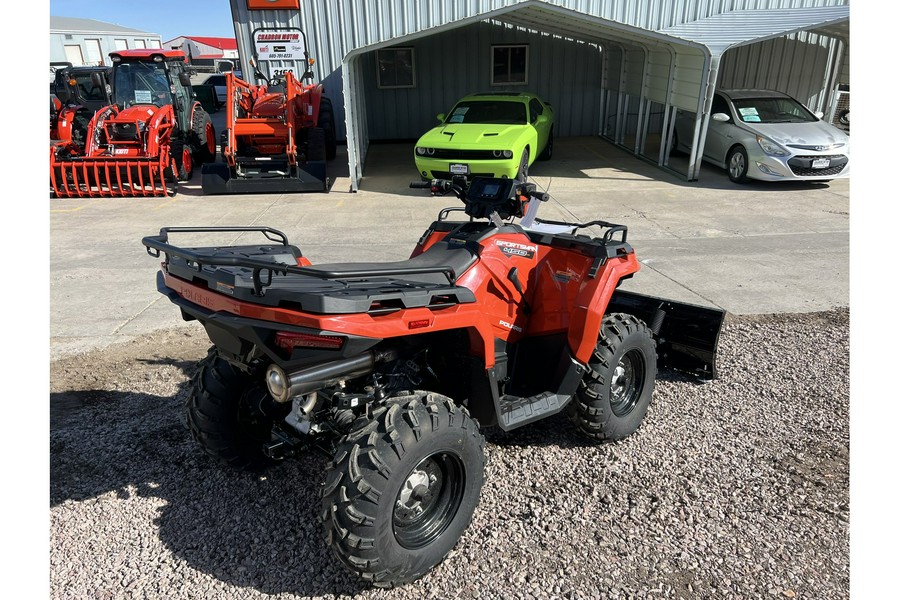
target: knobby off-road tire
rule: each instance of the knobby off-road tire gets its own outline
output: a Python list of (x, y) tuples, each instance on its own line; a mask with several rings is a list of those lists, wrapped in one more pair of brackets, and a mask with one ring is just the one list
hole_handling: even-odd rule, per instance
[(270, 439), (273, 422), (253, 409), (267, 393), (260, 384), (255, 383), (245, 374), (217, 355), (214, 348), (199, 364), (199, 368), (192, 381), (191, 389), (186, 402), (188, 424), (193, 438), (199, 443), (206, 453), (228, 466), (240, 470), (258, 470), (276, 462), (263, 453), (263, 448)]
[(307, 147), (307, 161), (326, 161), (326, 142), (325, 131), (320, 127), (316, 127), (308, 130)]
[(655, 344), (650, 330), (643, 322), (633, 316), (621, 313), (613, 313), (604, 318), (599, 339), (585, 375), (575, 396), (568, 406), (569, 417), (581, 433), (593, 440), (602, 442), (619, 440), (636, 431), (643, 421), (650, 403), (657, 371), (657, 360)]
[(327, 98), (323, 97), (321, 100), (319, 121), (318, 124), (323, 130), (325, 135), (325, 152), (326, 160), (330, 161), (335, 159), (337, 151), (336, 136), (336, 127), (332, 102)]
[(418, 391), (410, 395), (396, 398), (374, 411), (371, 419), (359, 418), (350, 433), (343, 438), (327, 473), (322, 495), (322, 521), (327, 541), (342, 564), (363, 579), (379, 587), (391, 587), (415, 580), (440, 562), (455, 545), (469, 524), (479, 499), (484, 477), (484, 439), (467, 410), (443, 395)]
[(193, 157), (195, 165), (199, 165), (215, 161), (216, 145), (215, 134), (209, 114), (203, 108), (198, 108), (193, 111), (192, 119), (191, 136), (194, 149)]

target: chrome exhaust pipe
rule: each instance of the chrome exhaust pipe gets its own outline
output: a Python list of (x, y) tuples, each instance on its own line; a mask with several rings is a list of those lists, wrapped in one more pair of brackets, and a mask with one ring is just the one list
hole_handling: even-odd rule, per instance
[(266, 382), (269, 392), (276, 402), (287, 403), (294, 397), (302, 394), (309, 393), (344, 380), (365, 375), (373, 371), (376, 359), (373, 352), (368, 352), (358, 356), (307, 367), (289, 374), (276, 364), (271, 364), (266, 371)]

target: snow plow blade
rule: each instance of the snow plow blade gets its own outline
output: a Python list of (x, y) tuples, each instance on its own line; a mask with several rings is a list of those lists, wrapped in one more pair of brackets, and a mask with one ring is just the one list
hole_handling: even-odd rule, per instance
[(688, 372), (705, 379), (714, 379), (716, 375), (716, 356), (718, 339), (725, 315), (724, 310), (684, 303), (618, 290), (613, 294), (606, 312), (621, 312), (631, 314), (643, 320), (652, 330), (657, 342), (658, 362), (660, 366)]
[(51, 150), (50, 165), (50, 175), (51, 191), (58, 197), (145, 197), (174, 195), (177, 184), (172, 180), (167, 181), (165, 174), (166, 166), (160, 159), (129, 158), (125, 159), (105, 158), (101, 159), (75, 158), (59, 160)]

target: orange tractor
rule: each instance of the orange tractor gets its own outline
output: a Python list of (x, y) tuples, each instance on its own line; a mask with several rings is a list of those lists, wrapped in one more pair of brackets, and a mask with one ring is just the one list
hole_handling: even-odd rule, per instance
[[(334, 112), (330, 100), (323, 96), (324, 88), (321, 83), (302, 83), (313, 76), (309, 70), (310, 58), (303, 52), (304, 74), (299, 78), (290, 70), (279, 70), (270, 80), (257, 67), (253, 77), (266, 83), (255, 85), (236, 77), (233, 72), (226, 74), (226, 130), (222, 137), (222, 162), (206, 164), (202, 170), (203, 194), (328, 191), (328, 179), (326, 175), (326, 161), (334, 158), (336, 152)], [(292, 33), (299, 40), (304, 35), (298, 29)]]
[(183, 51), (144, 49), (119, 51), (109, 54), (112, 61), (113, 103), (98, 110), (88, 124), (83, 143), (71, 139), (50, 146), (50, 192), (57, 197), (88, 197), (159, 196), (174, 195), (179, 181), (191, 179), (195, 165), (214, 160), (216, 144), (214, 129), (209, 116), (194, 96)]
[(83, 147), (88, 124), (93, 114), (99, 109), (112, 103), (112, 89), (109, 80), (112, 68), (103, 66), (74, 66), (69, 62), (49, 64), (55, 80), (51, 83), (50, 106), (50, 141), (55, 142), (71, 142)]

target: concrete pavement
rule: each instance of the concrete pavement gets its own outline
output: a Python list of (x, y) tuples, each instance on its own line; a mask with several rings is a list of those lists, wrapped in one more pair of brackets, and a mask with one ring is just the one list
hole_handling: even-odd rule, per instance
[[(553, 196), (540, 210), (543, 218), (574, 221), (602, 219), (629, 226), (628, 241), (634, 246), (644, 268), (622, 288), (642, 293), (719, 308), (737, 314), (808, 312), (849, 306), (849, 180), (835, 180), (828, 184), (765, 183), (731, 184), (724, 171), (705, 165), (699, 182), (686, 183), (595, 137), (556, 139), (554, 159), (535, 163), (530, 174), (533, 181)], [(315, 263), (361, 260), (385, 261), (406, 259), (419, 236), (442, 207), (454, 205), (455, 198), (433, 198), (423, 191), (407, 188), (416, 177), (411, 144), (373, 144), (369, 151), (366, 173), (358, 193), (349, 193), (344, 147), (330, 166), (335, 179), (330, 193), (202, 196), (199, 171), (173, 198), (50, 199), (50, 311), (51, 359), (135, 338), (168, 327), (200, 327), (181, 321), (178, 310), (155, 290), (158, 261), (147, 254), (140, 239), (164, 226), (265, 225), (280, 229)], [(230, 235), (217, 238), (173, 237), (174, 243), (234, 243), (240, 236)], [(222, 110), (212, 116), (216, 125), (225, 116)]]

